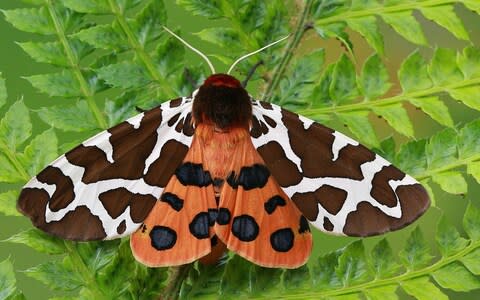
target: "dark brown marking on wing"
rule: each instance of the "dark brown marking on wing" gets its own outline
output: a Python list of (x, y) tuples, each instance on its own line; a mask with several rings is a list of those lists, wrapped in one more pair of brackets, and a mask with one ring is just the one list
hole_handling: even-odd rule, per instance
[(176, 131), (180, 133), (182, 132), (184, 126), (184, 122), (185, 118), (181, 118), (178, 122), (175, 128)]
[(378, 172), (374, 175), (372, 182), (372, 188), (370, 193), (373, 198), (380, 203), (388, 206), (393, 207), (397, 205), (397, 197), (392, 189), (389, 184), (389, 180), (400, 180), (404, 178), (405, 174), (392, 165), (384, 167)]
[(266, 115), (263, 115), (264, 120), (265, 120), (270, 127), (275, 128), (277, 125), (277, 123), (271, 118)]
[(157, 137), (156, 131), (162, 120), (162, 113), (159, 107), (145, 113), (138, 129), (135, 129), (129, 122), (124, 122), (108, 130), (111, 133), (110, 140), (113, 150), (113, 163), (107, 161), (105, 153), (95, 146), (90, 146), (86, 147), (81, 145), (66, 154), (65, 155), (68, 161), (75, 165), (81, 166), (85, 168), (85, 172), (82, 179), (83, 183), (92, 183), (102, 180), (122, 178), (127, 179), (138, 179), (142, 177), (146, 159), (151, 153), (156, 143)]
[(316, 202), (320, 203), (330, 214), (336, 215), (340, 211), (344, 204), (347, 196), (347, 192), (345, 190), (341, 189), (328, 185), (323, 185), (313, 193)]
[(150, 195), (135, 194), (131, 192), (124, 188), (118, 188), (104, 192), (99, 195), (100, 200), (110, 216), (114, 219), (120, 216), (124, 212), (126, 208), (130, 206), (130, 214), (133, 222), (138, 223), (143, 221), (153, 207), (156, 202), (156, 198)]
[(428, 195), (424, 188), (419, 184), (398, 186), (396, 192), (400, 200), (402, 214), (400, 218), (396, 218), (388, 216), (379, 209), (366, 202), (362, 202), (357, 205), (356, 211), (351, 212), (347, 217), (346, 224), (343, 230), (346, 235), (353, 236), (367, 236), (380, 234), (385, 232), (399, 229), (404, 227), (411, 223), (424, 213), (429, 206), (429, 200)]
[(374, 160), (375, 154), (363, 146), (359, 145), (358, 146), (348, 145), (342, 148), (337, 159), (333, 162), (333, 157), (332, 146), (335, 138), (332, 134), (333, 130), (314, 122), (308, 129), (304, 129), (304, 123), (300, 120), (298, 115), (282, 109), (282, 120), (288, 129), (288, 134), (292, 149), (301, 160), (301, 167), (303, 171), (303, 176), (312, 178), (319, 177), (341, 177), (359, 180), (364, 179), (360, 166), (364, 163)]
[(258, 118), (255, 116), (253, 116), (252, 119), (252, 123), (250, 131), (250, 135), (255, 138), (257, 138), (261, 136), (262, 134), (260, 128), (260, 124)]
[[(50, 209), (55, 212), (66, 207), (73, 201), (75, 196), (74, 191), (74, 186), (72, 181), (70, 177), (64, 175), (59, 168), (48, 166), (42, 172), (37, 175), (37, 180), (43, 183), (51, 184), (55, 184), (56, 188), (48, 204)], [(34, 198), (29, 201), (36, 201)]]
[(297, 184), (302, 180), (302, 176), (298, 170), (296, 165), (286, 157), (285, 153), (282, 147), (277, 141), (271, 141), (257, 148), (257, 150), (262, 157), (270, 171), (280, 186), (285, 187), (291, 186)]
[(273, 110), (273, 108), (271, 104), (272, 103), (260, 101), (260, 105), (265, 109), (269, 110)]
[(45, 217), (47, 206), (51, 200), (46, 190), (34, 188), (26, 188), (21, 191), (18, 203), (18, 208), (21, 212), (30, 217), (33, 224), (37, 227), (53, 235), (66, 239), (83, 241), (90, 240), (97, 240), (105, 238), (106, 234), (103, 229), (102, 223), (98, 217), (91, 214), (89, 209), (85, 206), (80, 206), (69, 212), (60, 220), (47, 223)]
[(83, 241), (90, 240), (98, 240), (106, 237), (102, 224), (99, 218), (91, 214), (89, 209), (85, 206), (80, 206), (69, 212), (60, 220), (47, 223), (45, 217), (46, 208), (49, 200), (49, 196), (46, 190), (34, 188), (26, 188), (21, 191), (19, 199), (18, 206), (19, 210), (24, 214), (30, 217), (33, 225), (53, 235), (66, 239)]
[(324, 217), (323, 223), (323, 227), (325, 230), (330, 232), (333, 231), (334, 227), (330, 220), (326, 217)]
[(182, 113), (177, 113), (177, 114), (170, 118), (167, 123), (169, 127), (173, 126), (178, 120), (181, 114)]
[(194, 132), (195, 132), (192, 121), (192, 117), (191, 113), (188, 113), (185, 120), (183, 128), (183, 134), (187, 135), (188, 136), (193, 136)]
[(126, 229), (126, 223), (124, 219), (117, 227), (117, 233), (120, 234), (124, 233)]
[(345, 226), (343, 230), (346, 235), (353, 236), (363, 236), (374, 235), (382, 233), (387, 231), (399, 220), (389, 216), (384, 213), (379, 209), (373, 206), (367, 202), (362, 202), (357, 205), (356, 210), (348, 214)]
[(176, 98), (178, 99), (174, 99), (169, 102), (169, 104), (170, 108), (174, 108), (180, 106), (182, 103), (183, 99), (181, 98)]
[(255, 138), (257, 138), (264, 134), (268, 133), (268, 128), (263, 122), (263, 121), (258, 120), (258, 118), (254, 116), (252, 118), (252, 126), (250, 130), (250, 135)]
[(144, 178), (145, 182), (150, 185), (162, 187), (165, 187), (178, 166), (181, 164), (188, 151), (188, 147), (181, 143), (173, 139), (166, 142), (163, 146), (160, 153), (158, 159), (153, 162), (150, 166)]
[(45, 225), (45, 214), (46, 208), (48, 204), (49, 198), (49, 194), (44, 189), (32, 188), (25, 188), (21, 190), (17, 204), (18, 210), (25, 215), (29, 217), (34, 225), (39, 228), (43, 228)]
[(63, 237), (67, 239), (84, 241), (82, 240), (99, 240), (105, 238), (106, 234), (103, 228), (100, 218), (91, 214), (90, 210), (85, 206), (79, 206), (74, 210), (69, 212), (60, 220), (46, 224), (47, 231), (56, 235)]
[(328, 185), (323, 185), (314, 192), (299, 193), (295, 193), (292, 197), (292, 199), (300, 210), (302, 214), (306, 216), (308, 220), (312, 221), (316, 220), (318, 212), (318, 204), (322, 204), (320, 205), (331, 214), (334, 215), (338, 213), (344, 205), (347, 196), (347, 192), (341, 189)]
[(396, 192), (400, 200), (401, 205), (402, 209), (402, 219), (407, 221), (402, 224), (397, 225), (394, 229), (398, 229), (403, 227), (411, 223), (423, 214), (427, 210), (430, 205), (430, 199), (427, 192), (424, 187), (420, 184), (415, 184), (411, 185), (405, 185), (397, 187)]
[(314, 193), (310, 192), (308, 193), (294, 193), (291, 198), (294, 202), (297, 207), (302, 213), (309, 221), (315, 221), (319, 212), (317, 201), (315, 201)]

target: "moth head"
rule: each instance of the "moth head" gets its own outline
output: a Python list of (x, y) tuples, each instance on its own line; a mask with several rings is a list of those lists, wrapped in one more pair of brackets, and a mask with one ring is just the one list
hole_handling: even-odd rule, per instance
[(252, 107), (250, 97), (247, 92), (242, 86), (239, 80), (232, 76), (227, 74), (215, 74), (208, 77), (200, 87), (194, 98), (192, 111), (194, 122), (197, 124), (204, 123), (213, 125), (218, 129), (226, 131), (231, 128), (242, 127), (248, 129), (252, 115)]
[(172, 35), (192, 50), (201, 56), (207, 63), (211, 70), (213, 75), (208, 77), (199, 89), (194, 98), (192, 113), (193, 121), (195, 125), (202, 123), (210, 124), (221, 131), (226, 131), (230, 128), (242, 127), (248, 130), (252, 116), (252, 107), (250, 97), (240, 82), (234, 77), (229, 75), (237, 64), (243, 60), (268, 48), (288, 38), (289, 35), (267, 45), (257, 50), (242, 56), (235, 61), (230, 67), (226, 74), (219, 74), (215, 72), (215, 68), (206, 55), (189, 44), (176, 34), (164, 26), (165, 31)]

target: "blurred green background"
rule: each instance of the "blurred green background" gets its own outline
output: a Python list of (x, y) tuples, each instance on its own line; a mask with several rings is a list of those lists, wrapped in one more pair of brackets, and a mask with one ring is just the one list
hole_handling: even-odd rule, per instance
[[(40, 37), (16, 30), (0, 16), (0, 71), (6, 79), (10, 105), (22, 97), (27, 106), (33, 110), (43, 106), (58, 103), (58, 99), (51, 99), (47, 96), (36, 92), (22, 76), (51, 72), (54, 69), (50, 66), (36, 63), (23, 52), (15, 42), (36, 39)], [(0, 262), (9, 256), (14, 263), (19, 287), (28, 299), (46, 299), (55, 295), (39, 282), (24, 275), (21, 271), (36, 265), (40, 262), (56, 258), (40, 254), (25, 246), (0, 242)], [(415, 224), (419, 224), (430, 243), (434, 243), (434, 232), (438, 218), (443, 213), (461, 230), (461, 221), (468, 199), (480, 207), (480, 201), (477, 197), (480, 193), (480, 186), (469, 177), (469, 191), (466, 197), (449, 195), (439, 190), (436, 200), (438, 208), (432, 208)], [(191, 33), (199, 32), (203, 27), (209, 27), (221, 24), (221, 21), (210, 21), (204, 18), (191, 15), (176, 5), (174, 1), (165, 1), (168, 11), (168, 27), (173, 28), (180, 28), (185, 39), (206, 53), (215, 53), (216, 49), (201, 40)], [(386, 63), (393, 81), (396, 77), (396, 72), (404, 58), (417, 47), (407, 42), (390, 29), (384, 26)], [(468, 43), (456, 40), (450, 33), (419, 16), (424, 25), (425, 34), (432, 46), (462, 49)], [(312, 31), (307, 37), (299, 50), (302, 54), (319, 47), (326, 47), (327, 61), (335, 60), (341, 51), (337, 51), (340, 47), (338, 41), (322, 41)], [(356, 239), (353, 238), (337, 237), (324, 235), (317, 232), (315, 236), (315, 245), (313, 259), (320, 255), (339, 248)], [(20, 231), (31, 227), (30, 220), (22, 217), (7, 217), (0, 215), (0, 241)], [(410, 110), (409, 114), (414, 123), (422, 125), (416, 127), (416, 138), (427, 137), (441, 128), (418, 111)], [(475, 45), (480, 46), (480, 17), (460, 7), (458, 11)], [(478, 113), (463, 106), (450, 99), (447, 102), (456, 123), (467, 122), (479, 117)], [(357, 62), (361, 65), (371, 50), (359, 35), (351, 33), (354, 40)], [(400, 247), (415, 225), (397, 232), (389, 233), (387, 236), (393, 247)], [(466, 294), (447, 292), (453, 299), (480, 299), (480, 292)], [(0, 9), (9, 9), (25, 6), (18, 1), (4, 0), (0, 2)], [(32, 114), (34, 125), (34, 132), (37, 133), (49, 127)], [(380, 121), (379, 127), (380, 137), (385, 137), (391, 134), (391, 130)], [(197, 64), (200, 58), (188, 51), (187, 58), (193, 63)], [(367, 249), (379, 240), (384, 237), (367, 238)], [(217, 70), (225, 70), (226, 66), (214, 59)], [(424, 48), (420, 50), (426, 57), (432, 53), (432, 49)], [(398, 83), (391, 90), (392, 94), (400, 91)], [(253, 85), (248, 88), (252, 94), (257, 94), (252, 89)], [(9, 104), (2, 108), (2, 116)], [(407, 298), (407, 294), (401, 296)]]

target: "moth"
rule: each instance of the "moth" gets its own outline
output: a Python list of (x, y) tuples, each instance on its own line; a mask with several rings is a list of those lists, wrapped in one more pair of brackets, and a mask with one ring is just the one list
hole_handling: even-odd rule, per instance
[(223, 253), (225, 247), (252, 262), (265, 267), (296, 268), (306, 263), (312, 249), (312, 236), (308, 224), (328, 234), (365, 237), (399, 229), (413, 222), (428, 208), (430, 201), (426, 191), (415, 179), (399, 170), (382, 157), (341, 133), (273, 104), (253, 99), (237, 79), (229, 74), (216, 73), (207, 58), (213, 74), (190, 96), (173, 99), (98, 134), (56, 159), (23, 187), (18, 202), (18, 209), (29, 218), (35, 226), (55, 236), (76, 241), (107, 240), (129, 236), (132, 253), (139, 262), (152, 267), (181, 265), (195, 261), (212, 253)]

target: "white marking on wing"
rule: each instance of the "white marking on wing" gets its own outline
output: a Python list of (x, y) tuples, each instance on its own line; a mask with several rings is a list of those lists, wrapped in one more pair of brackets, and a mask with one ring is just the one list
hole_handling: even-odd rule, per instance
[[(94, 216), (98, 216), (101, 221), (104, 230), (107, 234), (107, 239), (110, 239), (128, 235), (134, 232), (141, 225), (133, 222), (129, 213), (123, 211), (122, 215), (114, 219), (110, 216), (98, 197), (101, 193), (118, 188), (124, 188), (135, 194), (150, 195), (158, 199), (163, 191), (163, 188), (149, 185), (142, 178), (133, 180), (123, 179), (109, 179), (87, 184), (83, 183), (81, 180), (85, 171), (83, 167), (77, 166), (72, 164), (62, 155), (51, 165), (60, 169), (64, 175), (70, 177), (74, 184), (74, 199), (64, 208), (57, 211), (51, 211), (47, 204), (45, 214), (45, 219), (47, 223), (54, 221), (60, 221), (69, 212), (74, 210), (79, 206), (86, 206)], [(117, 227), (124, 219), (126, 222), (126, 231), (120, 235), (116, 232)], [(49, 193), (53, 193), (51, 187), (49, 187)], [(110, 236), (111, 232), (115, 232), (114, 236)]]
[(358, 146), (359, 144), (358, 142), (348, 137), (337, 131), (336, 131), (332, 134), (335, 138), (332, 147), (333, 159), (331, 160), (335, 161), (337, 160), (340, 150), (347, 146), (348, 145)]
[(42, 189), (46, 191), (49, 195), (51, 198), (54, 193), (56, 189), (56, 185), (52, 184), (43, 183), (39, 181), (38, 181), (37, 177), (33, 177), (23, 188), (33, 188)]
[[(182, 99), (185, 103), (173, 109), (168, 106), (169, 102), (162, 104), (162, 123), (157, 130), (157, 138), (156, 143), (152, 151), (145, 161), (145, 166), (143, 174), (147, 174), (150, 167), (159, 157), (163, 146), (168, 140), (175, 140), (189, 147), (191, 145), (192, 137), (187, 136), (184, 134), (175, 130), (172, 130), (180, 120), (185, 119), (190, 111), (191, 113), (192, 103), (190, 102), (186, 102), (187, 98)], [(179, 117), (177, 122), (171, 127), (167, 124), (170, 119), (179, 112), (181, 113), (180, 117)]]
[(102, 131), (93, 137), (82, 143), (85, 147), (89, 147), (92, 146), (96, 147), (105, 153), (107, 161), (111, 162), (109, 163), (114, 163), (113, 156), (113, 148), (111, 144), (109, 139), (111, 135), (111, 133), (107, 131)]
[(305, 131), (306, 129), (307, 131), (310, 127), (314, 122), (314, 121), (305, 117), (301, 115), (298, 115), (300, 120), (303, 123)]
[[(261, 105), (257, 100), (258, 105), (253, 106), (252, 112), (259, 121), (264, 123), (268, 128), (268, 134), (263, 134), (257, 138), (252, 138), (252, 142), (255, 148), (259, 148), (259, 147), (268, 143), (272, 141), (277, 142), (281, 145), (284, 151), (287, 158), (295, 164), (301, 173), (301, 159), (296, 155), (291, 147), (287, 128), (283, 125), (282, 118), (281, 107), (273, 104), (271, 104), (272, 110), (263, 109)], [(273, 119), (277, 124), (276, 128), (271, 127), (264, 119), (263, 114), (264, 114)]]
[[(130, 215), (130, 206), (128, 206), (123, 213), (114, 220), (109, 214), (98, 197), (101, 193), (119, 188), (126, 188), (130, 193), (145, 195), (150, 195), (157, 199), (162, 195), (163, 188), (147, 184), (142, 178), (133, 180), (120, 178), (104, 180), (86, 184), (82, 180), (86, 168), (71, 164), (64, 155), (62, 155), (55, 160), (50, 166), (60, 169), (63, 174), (71, 179), (74, 184), (74, 198), (66, 207), (54, 212), (47, 206), (45, 212), (45, 219), (47, 223), (61, 220), (68, 213), (75, 210), (78, 206), (86, 206), (92, 214), (98, 217), (102, 224), (104, 230), (107, 235), (106, 239), (111, 239), (129, 235), (139, 228), (141, 224), (133, 222)], [(158, 157), (162, 147), (167, 140), (174, 139), (188, 146), (191, 144), (192, 138), (176, 131), (167, 125), (168, 120), (174, 115), (181, 111), (180, 119), (186, 117), (191, 110), (192, 104), (192, 99), (184, 97), (182, 103), (179, 107), (169, 108), (169, 102), (162, 103), (162, 124), (157, 130), (158, 138), (154, 149), (148, 158), (144, 171), (147, 172), (149, 167)], [(109, 140), (111, 134), (107, 131), (103, 131), (82, 144), (85, 146), (95, 146), (102, 150), (106, 154), (108, 162), (113, 162), (112, 152), (112, 146)], [(52, 197), (57, 188), (57, 185), (51, 185), (39, 182), (34, 176), (24, 188), (37, 188), (44, 189)], [(142, 113), (126, 121), (138, 129), (144, 115)], [(127, 228), (122, 234), (117, 234), (117, 228), (124, 220)]]
[[(318, 206), (319, 212), (316, 220), (309, 222), (316, 227), (325, 230), (323, 226), (323, 220), (326, 216), (333, 225), (333, 229), (332, 233), (337, 234), (342, 234), (348, 214), (356, 210), (359, 203), (366, 202), (379, 209), (387, 215), (399, 219), (402, 215), (400, 204), (397, 197), (397, 204), (392, 207), (382, 204), (372, 197), (370, 193), (372, 188), (372, 181), (376, 173), (382, 170), (382, 168), (390, 165), (390, 163), (380, 156), (376, 155), (373, 161), (363, 163), (360, 168), (364, 177), (362, 180), (357, 180), (348, 178), (332, 177), (310, 178), (305, 178), (297, 185), (284, 188), (284, 190), (289, 197), (292, 197), (296, 192), (301, 193), (313, 192), (324, 185), (329, 185), (347, 192), (346, 199), (341, 209), (334, 215), (325, 210), (319, 203)], [(395, 186), (407, 184), (412, 180), (401, 180), (399, 181), (392, 181), (391, 187)]]
[(138, 129), (140, 126), (142, 120), (144, 116), (144, 114), (143, 112), (139, 114), (126, 120), (126, 121), (134, 127), (134, 129)]

